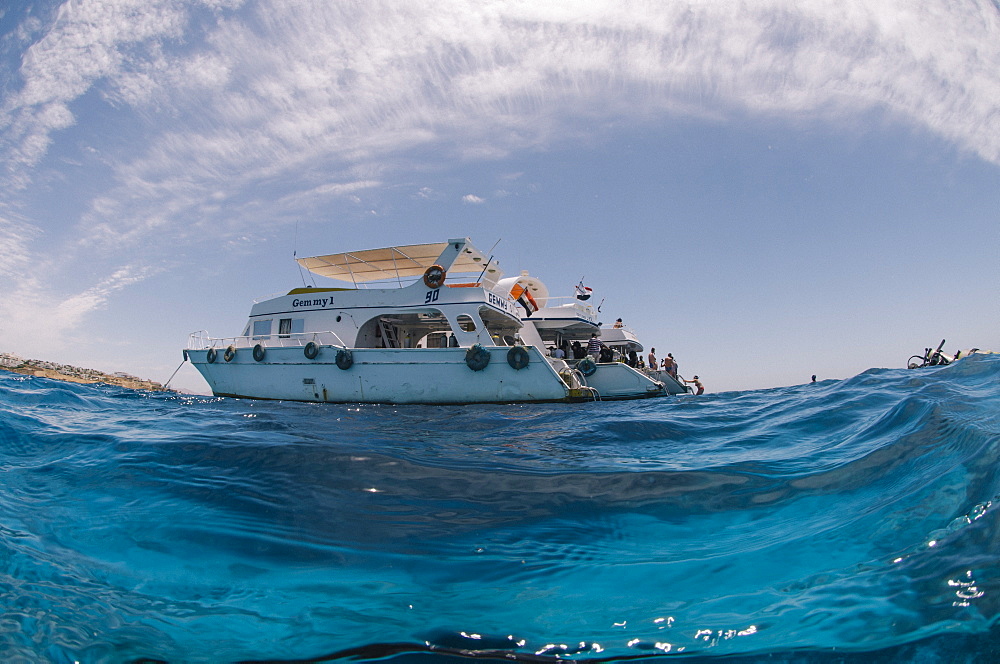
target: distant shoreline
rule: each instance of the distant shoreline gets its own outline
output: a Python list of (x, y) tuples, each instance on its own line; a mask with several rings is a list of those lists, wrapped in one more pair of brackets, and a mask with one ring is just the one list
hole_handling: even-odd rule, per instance
[(24, 359), (8, 353), (0, 353), (0, 369), (14, 373), (30, 376), (47, 378), (81, 384), (106, 384), (131, 389), (173, 392), (158, 382), (140, 378), (123, 373), (107, 374), (96, 370), (83, 368), (34, 359)]

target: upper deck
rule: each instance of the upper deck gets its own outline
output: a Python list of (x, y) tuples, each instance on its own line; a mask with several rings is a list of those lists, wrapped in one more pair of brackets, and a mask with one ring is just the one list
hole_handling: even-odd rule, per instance
[(491, 290), (503, 275), (497, 262), (474, 247), (468, 237), (436, 243), (420, 244), (371, 249), (297, 259), (298, 264), (313, 274), (351, 283), (356, 287), (377, 283), (379, 287), (387, 287), (394, 281), (400, 288), (422, 278), (427, 270), (436, 265), (441, 267), (451, 276), (450, 280), (455, 282), (458, 275), (475, 276), (465, 281), (480, 283)]

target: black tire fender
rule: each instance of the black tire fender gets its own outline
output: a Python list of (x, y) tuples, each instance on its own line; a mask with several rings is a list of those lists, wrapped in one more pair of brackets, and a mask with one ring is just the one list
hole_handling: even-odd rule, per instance
[(477, 343), (467, 350), (465, 360), (468, 367), (474, 371), (480, 371), (486, 368), (491, 359), (490, 354), (482, 345)]
[(518, 371), (528, 366), (530, 359), (528, 351), (522, 346), (514, 346), (507, 352), (507, 362), (512, 368)]
[(342, 370), (348, 370), (353, 364), (353, 355), (349, 349), (339, 349), (336, 355), (335, 364)]

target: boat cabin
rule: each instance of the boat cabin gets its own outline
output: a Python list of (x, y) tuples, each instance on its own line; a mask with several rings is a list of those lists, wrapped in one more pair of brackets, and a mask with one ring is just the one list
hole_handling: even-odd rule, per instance
[(515, 301), (497, 285), (503, 274), (498, 265), (473, 247), (468, 239), (454, 239), (444, 243), (405, 246), (298, 259), (299, 264), (314, 274), (351, 283), (351, 287), (325, 288), (307, 286), (255, 302), (239, 345), (252, 345), (264, 341), (266, 346), (303, 345), (310, 341), (350, 348), (424, 348), (469, 347), (475, 344), (512, 347), (517, 341), (522, 324)]

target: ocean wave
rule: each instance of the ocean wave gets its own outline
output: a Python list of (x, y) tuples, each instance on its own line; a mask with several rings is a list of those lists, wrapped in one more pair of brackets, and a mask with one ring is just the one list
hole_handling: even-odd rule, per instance
[(279, 403), (142, 392), (0, 374), (0, 586), (6, 599), (0, 630), (0, 660), (70, 662), (301, 660), (491, 656), (524, 659), (622, 660), (638, 656), (733, 657), (823, 662), (833, 652), (882, 661), (925, 653), (952, 662), (943, 637), (958, 634), (973, 659), (997, 649), (1000, 419), (1000, 356), (973, 356), (946, 367), (911, 370), (874, 369), (849, 379), (758, 391), (594, 404), (436, 407)]

